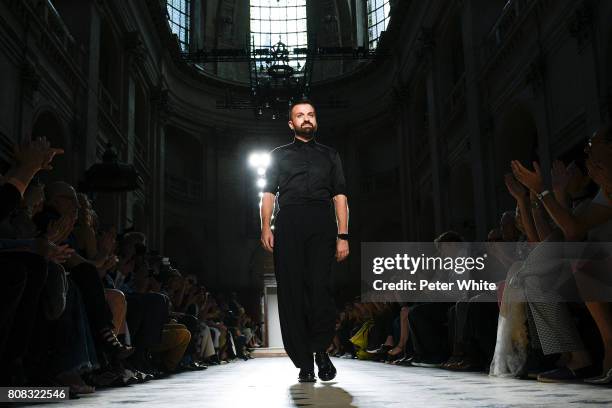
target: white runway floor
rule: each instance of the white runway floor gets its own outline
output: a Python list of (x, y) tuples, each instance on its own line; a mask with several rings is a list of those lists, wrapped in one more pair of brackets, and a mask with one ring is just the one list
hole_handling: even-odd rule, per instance
[(297, 382), (297, 371), (287, 357), (272, 357), (236, 362), (220, 366), (213, 366), (203, 371), (178, 374), (169, 378), (123, 388), (100, 391), (93, 395), (64, 403), (50, 404), (45, 406), (94, 407), (206, 407), (243, 408), (308, 406), (315, 407), (364, 407), (368, 408), (417, 407), (435, 408), (440, 407), (573, 407), (612, 406), (612, 389), (578, 384), (545, 384), (534, 381), (492, 378), (483, 374), (469, 373), (455, 373), (442, 370), (412, 367), (399, 367), (386, 364), (333, 358), (339, 373), (335, 380), (327, 383), (301, 384)]

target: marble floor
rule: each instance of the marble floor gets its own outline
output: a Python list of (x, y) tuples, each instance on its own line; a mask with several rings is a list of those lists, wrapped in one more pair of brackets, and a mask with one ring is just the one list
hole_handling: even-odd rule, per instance
[(117, 406), (144, 407), (244, 407), (248, 408), (269, 407), (385, 407), (437, 407), (571, 407), (612, 406), (612, 389), (578, 384), (547, 384), (524, 380), (491, 378), (483, 374), (471, 373), (457, 373), (436, 369), (391, 366), (387, 364), (333, 358), (339, 373), (335, 380), (327, 383), (303, 384), (296, 382), (297, 371), (287, 357), (269, 357), (231, 363), (197, 372), (182, 373), (169, 378), (123, 388), (100, 391), (93, 395), (64, 403), (52, 404), (70, 407), (113, 407)]

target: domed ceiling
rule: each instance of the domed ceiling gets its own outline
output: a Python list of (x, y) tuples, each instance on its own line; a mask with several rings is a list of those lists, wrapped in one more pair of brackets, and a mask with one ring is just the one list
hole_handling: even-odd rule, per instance
[(204, 78), (214, 79), (243, 88), (251, 94), (248, 100), (232, 100), (233, 108), (252, 108), (256, 115), (281, 116), (293, 99), (309, 96), (311, 84), (352, 74), (379, 56), (376, 47), (390, 20), (390, 9), (393, 1), (383, 0), (166, 0), (163, 11), (167, 20), (166, 29), (174, 39), (169, 44), (178, 62)]

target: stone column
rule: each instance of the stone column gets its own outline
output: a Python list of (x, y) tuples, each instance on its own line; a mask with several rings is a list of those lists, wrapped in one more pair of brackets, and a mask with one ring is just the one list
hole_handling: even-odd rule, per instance
[(483, 139), (486, 133), (483, 129), (483, 115), (481, 111), (481, 101), (478, 82), (478, 50), (479, 38), (474, 38), (476, 30), (476, 22), (479, 10), (474, 7), (472, 0), (466, 0), (463, 15), (463, 37), (466, 83), (465, 95), (467, 119), (469, 134), (469, 150), (473, 182), (475, 233), (475, 240), (483, 240), (487, 237), (489, 221), (493, 220), (487, 204), (494, 201), (487, 193), (487, 186), (493, 182), (486, 177), (485, 144)]
[(402, 240), (412, 240), (415, 238), (416, 228), (414, 221), (414, 216), (415, 212), (414, 203), (411, 152), (411, 145), (409, 123), (409, 93), (407, 85), (400, 85), (394, 89), (394, 97), (396, 124), (396, 135), (397, 139), (399, 172), (401, 213), (402, 235)]
[(432, 199), (433, 199), (434, 211), (435, 235), (439, 234), (446, 226), (446, 211), (444, 187), (445, 182), (444, 178), (445, 158), (441, 153), (443, 150), (441, 144), (439, 131), (438, 127), (440, 122), (439, 118), (438, 103), (440, 98), (435, 79), (435, 66), (433, 62), (433, 56), (434, 44), (431, 29), (422, 28), (416, 43), (418, 47), (417, 56), (426, 60), (426, 83), (427, 103), (430, 121), (429, 132), (429, 140), (431, 155)]
[(87, 106), (85, 116), (86, 130), (83, 157), (84, 155), (84, 169), (87, 169), (96, 162), (96, 154), (98, 134), (98, 100), (99, 78), (100, 47), (101, 35), (101, 22), (100, 11), (96, 2), (91, 2), (90, 9), (88, 59), (87, 63), (88, 67), (88, 81)]
[[(133, 164), (134, 162), (136, 137), (135, 132), (136, 79), (139, 73), (140, 67), (145, 59), (146, 51), (138, 31), (131, 31), (126, 34), (124, 38), (124, 44), (126, 65), (128, 73), (125, 84), (126, 92), (125, 91), (126, 112), (123, 130), (126, 135), (127, 146), (126, 157), (126, 162)], [(124, 214), (122, 221), (129, 220), (134, 221), (133, 209), (136, 198), (133, 192), (129, 192), (125, 195), (124, 208)]]
[[(151, 144), (151, 151), (154, 152), (154, 169), (152, 173), (153, 189), (150, 195), (152, 202), (151, 204), (154, 221), (151, 240), (158, 249), (163, 253), (165, 221), (165, 133), (165, 128), (168, 122), (171, 112), (168, 99), (168, 91), (160, 86), (153, 91), (151, 108), (156, 110), (156, 114), (151, 116), (157, 119), (152, 121), (151, 128), (153, 132)], [(159, 83), (163, 83), (162, 79)]]

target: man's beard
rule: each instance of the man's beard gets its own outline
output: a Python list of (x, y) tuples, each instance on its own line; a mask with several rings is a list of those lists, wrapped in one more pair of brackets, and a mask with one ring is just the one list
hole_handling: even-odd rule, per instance
[(316, 130), (317, 129), (313, 126), (308, 126), (306, 127), (294, 128), (294, 134), (301, 137), (310, 138), (314, 137)]

